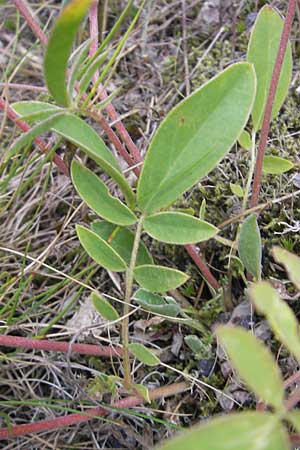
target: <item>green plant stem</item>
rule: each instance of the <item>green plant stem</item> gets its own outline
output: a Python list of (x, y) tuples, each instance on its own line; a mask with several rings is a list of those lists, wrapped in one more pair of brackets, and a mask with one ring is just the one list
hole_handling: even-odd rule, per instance
[(252, 145), (250, 151), (251, 157), (250, 164), (249, 173), (246, 186), (245, 189), (242, 206), (242, 211), (245, 211), (247, 207), (247, 203), (251, 185), (256, 163), (256, 154), (255, 150), (256, 142), (256, 133), (252, 132), (251, 138), (252, 142)]
[(143, 225), (143, 221), (144, 217), (142, 215), (138, 222), (133, 246), (132, 250), (130, 263), (129, 267), (126, 272), (125, 302), (123, 312), (124, 317), (122, 323), (122, 335), (123, 357), (124, 382), (124, 386), (126, 389), (130, 389), (132, 384), (131, 379), (131, 374), (128, 344), (129, 346), (129, 318), (131, 297), (132, 295), (133, 277), (138, 251), (141, 236)]

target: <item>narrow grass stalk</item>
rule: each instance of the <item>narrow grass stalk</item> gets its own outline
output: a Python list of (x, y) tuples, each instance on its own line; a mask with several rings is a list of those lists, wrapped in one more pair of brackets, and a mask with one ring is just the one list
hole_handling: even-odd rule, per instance
[(261, 182), (262, 174), (263, 160), (269, 132), (273, 105), (282, 66), (294, 18), (296, 10), (297, 0), (289, 0), (287, 12), (281, 37), (278, 51), (275, 63), (267, 99), (259, 144), (258, 149), (256, 165), (253, 183), (253, 188), (251, 200), (251, 207), (257, 206)]
[(138, 222), (136, 230), (129, 268), (126, 272), (126, 277), (125, 300), (123, 312), (124, 318), (122, 322), (122, 334), (123, 356), (124, 383), (124, 387), (127, 389), (131, 389), (131, 371), (130, 366), (129, 351), (128, 347), (129, 343), (129, 322), (130, 304), (131, 300), (133, 283), (134, 273), (139, 246), (143, 225), (143, 221), (144, 217), (142, 215)]
[(16, 7), (24, 18), (38, 39), (39, 39), (45, 46), (47, 42), (47, 38), (35, 18), (34, 18), (29, 6), (26, 0), (12, 0), (12, 2)]

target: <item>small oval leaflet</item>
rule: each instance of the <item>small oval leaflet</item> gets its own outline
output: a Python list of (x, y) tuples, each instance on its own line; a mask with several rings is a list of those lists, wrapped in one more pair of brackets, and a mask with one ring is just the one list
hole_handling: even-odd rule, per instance
[(186, 282), (189, 277), (184, 273), (178, 270), (165, 267), (161, 266), (149, 265), (143, 265), (141, 266), (137, 266), (134, 270), (134, 277), (139, 284), (144, 288), (152, 292), (165, 292), (171, 289), (174, 289)]
[(82, 245), (91, 258), (97, 263), (109, 270), (117, 272), (121, 271), (125, 271), (127, 267), (123, 259), (102, 239), (98, 235), (92, 231), (80, 225), (76, 225), (76, 229), (79, 240)]
[(102, 296), (93, 292), (92, 292), (91, 296), (92, 302), (95, 308), (100, 315), (105, 319), (109, 321), (114, 321), (118, 319), (119, 315), (115, 308)]
[(263, 172), (269, 174), (281, 174), (286, 172), (290, 170), (294, 167), (294, 164), (290, 161), (279, 157), (273, 156), (265, 156), (263, 160)]
[(184, 244), (195, 243), (208, 240), (217, 234), (218, 229), (209, 223), (182, 212), (170, 211), (168, 212), (162, 212), (151, 215), (145, 218), (143, 223), (145, 231), (152, 237), (163, 242), (173, 244)]
[(158, 357), (151, 351), (143, 345), (138, 343), (132, 343), (128, 345), (128, 347), (131, 353), (141, 362), (149, 366), (155, 366), (161, 363)]
[(71, 167), (71, 174), (73, 183), (77, 191), (81, 197), (90, 208), (100, 216), (112, 223), (125, 226), (134, 224), (137, 220), (136, 216), (131, 211), (128, 207), (119, 200), (111, 195), (108, 189), (98, 176), (77, 161), (73, 161)]
[(260, 279), (261, 275), (261, 266), (262, 250), (260, 232), (257, 223), (256, 215), (252, 214), (244, 221), (241, 227), (238, 245), (239, 256), (246, 269), (258, 280)]
[(159, 314), (172, 317), (176, 317), (180, 313), (181, 309), (175, 300), (171, 297), (162, 297), (157, 294), (154, 294), (144, 289), (138, 289), (138, 290), (133, 297), (136, 303), (140, 305), (145, 309), (156, 314)]
[(284, 266), (288, 273), (290, 280), (294, 283), (298, 290), (300, 290), (300, 258), (292, 253), (282, 248), (278, 247), (274, 247), (273, 250), (273, 254), (277, 262), (278, 262)]

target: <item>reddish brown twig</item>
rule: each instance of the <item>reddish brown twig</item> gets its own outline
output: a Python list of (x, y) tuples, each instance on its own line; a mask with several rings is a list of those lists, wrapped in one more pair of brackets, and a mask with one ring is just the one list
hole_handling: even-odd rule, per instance
[[(69, 426), (79, 423), (82, 423), (91, 420), (96, 417), (108, 415), (112, 409), (106, 409), (103, 407), (95, 407), (81, 413), (76, 413), (53, 419), (40, 421), (39, 422), (20, 425), (12, 426), (10, 430), (7, 428), (0, 429), (0, 438), (1, 440), (23, 435), (28, 434), (51, 430)], [(160, 398), (171, 396), (181, 393), (188, 389), (189, 385), (184, 382), (158, 388), (149, 393), (150, 399), (153, 400)], [(110, 408), (129, 408), (145, 403), (143, 398), (136, 396), (128, 397), (112, 404)]]
[(46, 340), (41, 340), (35, 339), (16, 336), (6, 335), (0, 335), (0, 346), (11, 347), (21, 347), (26, 348), (43, 350), (68, 353), (69, 352), (83, 354), (88, 355), (108, 357), (118, 357), (122, 356), (122, 349), (110, 346), (105, 346), (86, 344), (70, 344), (69, 342)]
[[(21, 129), (25, 132), (29, 131), (30, 129), (29, 125), (24, 121), (20, 120), (18, 115), (5, 100), (0, 97), (0, 109), (4, 110), (9, 118)], [(67, 176), (69, 176), (69, 172), (68, 168), (63, 160), (54, 152), (53, 160), (59, 169)], [(43, 153), (49, 153), (50, 150), (46, 143), (39, 137), (38, 137), (33, 140)]]
[(221, 287), (215, 278), (206, 264), (201, 258), (199, 254), (194, 245), (188, 244), (189, 245), (185, 245), (185, 248), (195, 263), (202, 273), (207, 282), (215, 289), (217, 290)]
[(253, 188), (251, 200), (251, 207), (257, 206), (261, 182), (263, 161), (270, 125), (272, 110), (277, 87), (284, 58), (288, 43), (290, 33), (296, 10), (296, 6), (297, 0), (289, 0), (287, 12), (281, 37), (278, 51), (274, 67), (266, 104), (262, 128), (258, 149), (256, 165), (253, 183)]
[(38, 39), (45, 45), (47, 44), (47, 38), (38, 23), (33, 16), (30, 10), (30, 8), (26, 1), (27, 0), (12, 0), (12, 1), (15, 5), (28, 24), (31, 29)]

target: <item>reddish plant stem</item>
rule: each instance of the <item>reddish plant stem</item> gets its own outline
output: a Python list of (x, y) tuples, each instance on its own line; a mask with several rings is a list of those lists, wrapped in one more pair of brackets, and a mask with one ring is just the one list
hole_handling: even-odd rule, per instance
[[(0, 97), (0, 109), (4, 110), (9, 118), (21, 129), (25, 132), (29, 131), (30, 129), (29, 125), (25, 122), (19, 119), (18, 115), (9, 105), (5, 100)], [(68, 168), (63, 160), (54, 152), (53, 161), (61, 171), (63, 173), (67, 176), (69, 176), (69, 172)], [(39, 147), (42, 152), (47, 154), (50, 150), (45, 142), (39, 137), (34, 139), (35, 144)]]
[(251, 201), (251, 207), (257, 206), (261, 182), (263, 161), (269, 131), (273, 105), (282, 66), (289, 38), (290, 33), (296, 10), (297, 0), (289, 0), (287, 12), (281, 37), (278, 51), (274, 67), (266, 104), (258, 151), (255, 171)]
[[(142, 159), (138, 149), (132, 140), (128, 132), (119, 118), (119, 116), (114, 107), (110, 102), (106, 107), (109, 117), (115, 122), (115, 126), (121, 138), (128, 149), (130, 154), (125, 149), (117, 136), (101, 114), (98, 115), (98, 121), (107, 135), (110, 141), (127, 163), (131, 166), (142, 161)], [(194, 245), (187, 245), (185, 248), (194, 261), (204, 278), (210, 285), (216, 289), (220, 288), (219, 284), (204, 261), (202, 259), (198, 253)], [(37, 23), (33, 18), (24, 0), (13, 0), (14, 3), (28, 23), (34, 33), (39, 37), (43, 35), (41, 41), (45, 46), (47, 43), (47, 39)], [(107, 94), (100, 84), (99, 89), (101, 93), (100, 97), (102, 101), (107, 98)], [(138, 176), (140, 172), (140, 168), (136, 167), (133, 169), (134, 173)], [(94, 13), (90, 16), (94, 21)]]
[(221, 287), (215, 278), (206, 264), (201, 258), (199, 254), (194, 245), (188, 244), (189, 245), (185, 245), (185, 248), (195, 263), (202, 273), (204, 277), (207, 281), (213, 288), (217, 290)]
[(122, 356), (122, 349), (110, 346), (105, 346), (86, 344), (70, 344), (69, 342), (46, 340), (41, 340), (29, 338), (15, 336), (5, 335), (0, 335), (0, 346), (11, 347), (21, 347), (26, 348), (43, 350), (68, 353), (66, 352), (70, 351), (73, 353), (78, 353), (88, 355), (108, 357), (118, 357)]
[[(108, 415), (111, 411), (109, 408), (107, 409), (100, 407), (95, 407), (81, 413), (76, 413), (53, 419), (40, 421), (39, 422), (20, 425), (12, 426), (10, 432), (8, 428), (4, 428), (0, 429), (0, 439), (6, 439), (27, 434), (36, 433), (44, 431), (48, 431), (80, 423), (86, 422), (93, 419), (93, 417), (104, 416)], [(164, 397), (172, 396), (183, 392), (189, 388), (189, 384), (183, 382), (155, 389), (149, 393), (150, 399), (153, 400)], [(144, 399), (137, 396), (132, 396), (121, 400), (112, 404), (112, 408), (130, 408), (144, 403)]]
[(35, 19), (32, 14), (29, 6), (26, 1), (27, 0), (12, 0), (12, 2), (16, 7), (24, 18), (33, 32), (40, 41), (45, 45), (47, 44), (47, 38), (38, 23)]

